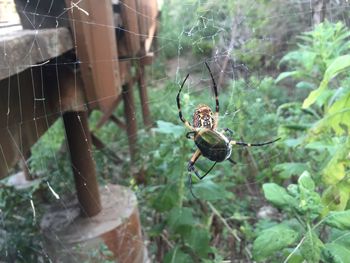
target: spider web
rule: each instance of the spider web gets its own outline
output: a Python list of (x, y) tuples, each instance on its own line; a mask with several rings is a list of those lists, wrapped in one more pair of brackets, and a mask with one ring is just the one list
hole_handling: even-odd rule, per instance
[[(256, 131), (235, 129), (239, 126), (246, 127), (250, 124), (255, 125), (248, 119), (250, 110), (256, 110), (252, 114), (268, 116), (276, 109), (269, 109), (264, 103), (260, 109), (247, 104), (236, 105), (238, 99), (252, 97), (259, 101), (259, 87), (264, 84), (264, 76), (269, 74), (275, 77), (277, 73), (272, 62), (282, 57), (288, 45), (292, 45), (293, 39), (287, 37), (311, 29), (310, 18), (312, 14), (311, 1), (286, 0), (282, 9), (267, 9), (258, 16), (253, 26), (251, 26), (252, 20), (261, 6), (260, 1), (251, 1), (249, 7), (237, 6), (237, 10), (231, 17), (223, 18), (220, 13), (223, 4), (214, 5), (212, 1), (171, 1), (173, 11), (165, 10), (162, 19), (159, 23), (160, 31), (156, 37), (157, 45), (152, 49), (156, 57), (172, 57), (162, 61), (157, 61), (148, 69), (147, 77), (150, 93), (157, 93), (150, 97), (148, 102), (151, 108), (156, 108), (169, 98), (173, 98), (173, 104), (168, 106), (173, 115), (164, 117), (163, 121), (168, 121), (180, 126), (181, 124), (177, 117), (175, 98), (179, 87), (187, 73), (191, 73), (182, 95), (183, 113), (190, 122), (193, 109), (200, 103), (214, 105), (210, 77), (203, 63), (208, 62), (219, 85), (219, 95), (221, 103), (220, 116), (220, 128), (228, 126), (234, 129), (236, 138), (251, 142), (273, 139), (277, 134), (277, 127), (272, 125), (264, 134), (259, 131), (259, 137), (255, 138)], [(40, 139), (45, 141), (34, 146), (36, 158), (30, 167), (26, 162), (24, 169), (29, 169), (39, 177), (43, 176), (49, 194), (69, 212), (69, 201), (63, 196), (74, 195), (74, 184), (70, 161), (66, 153), (68, 148), (64, 136), (62, 120), (58, 120), (48, 132)], [(250, 158), (256, 158), (268, 164), (278, 159), (279, 154), (275, 146), (252, 149), (248, 153), (234, 149), (238, 169), (242, 170), (249, 169), (249, 164), (240, 158), (245, 154)], [(19, 11), (25, 16), (32, 17), (41, 16), (33, 25), (34, 30), (40, 30), (45, 19), (53, 19), (57, 24), (69, 22), (65, 14), (73, 10), (90, 15), (78, 5), (85, 0), (72, 1), (72, 5), (56, 16), (41, 14), (27, 10), (27, 3)], [(120, 156), (127, 155), (127, 137), (114, 128), (112, 124), (108, 124), (98, 134), (113, 142), (107, 145), (108, 150), (118, 151)], [(5, 231), (9, 228), (4, 219), (5, 211), (0, 211), (0, 244), (3, 249), (0, 259), (10, 263), (13, 259), (10, 253), (14, 233)], [(350, 21), (343, 10), (349, 10), (349, 1), (333, 0), (327, 8), (327, 18), (332, 21), (340, 21), (349, 26)], [(120, 174), (130, 167), (107, 164), (111, 160), (103, 157), (102, 150), (94, 150), (98, 174)], [(40, 218), (37, 211), (43, 208), (41, 203), (37, 203), (29, 196), (25, 199), (27, 208), (31, 211), (33, 226), (40, 232)], [(244, 190), (259, 185), (264, 178), (249, 178), (243, 182), (237, 182), (234, 188)], [(38, 250), (42, 245), (26, 244), (31, 252), (37, 251), (43, 261), (52, 261), (44, 248)], [(120, 182), (130, 184), (131, 179), (102, 176), (98, 178), (101, 184)], [(0, 67), (7, 68), (6, 62), (7, 48), (2, 46)], [(195, 10), (194, 16), (179, 17), (180, 8), (184, 8), (191, 12)], [(16, 250), (16, 259), (24, 261), (24, 245)], [(21, 223), (25, 222), (24, 214), (17, 210), (14, 219)], [(262, 68), (254, 68), (250, 62), (255, 59), (261, 60)], [(174, 29), (168, 28), (167, 18), (177, 21)], [(81, 61), (63, 62), (76, 69)], [(23, 145), (19, 144), (15, 146), (21, 154), (21, 158), (25, 160), (25, 154), (22, 150)], [(281, 29), (276, 32), (269, 32), (277, 23), (281, 23)], [(61, 61), (50, 60), (50, 66), (61, 66)], [(39, 95), (35, 98), (34, 109), (42, 102)], [(12, 110), (10, 106), (10, 90), (8, 90), (8, 116)], [(90, 116), (90, 121), (101, 116), (97, 111)], [(140, 16), (140, 12), (126, 5), (131, 12)], [(37, 40), (35, 37), (28, 52), (32, 52)], [(18, 166), (14, 168), (8, 167), (10, 172), (14, 173), (20, 170)], [(44, 118), (49, 126), (51, 116), (45, 114)], [(241, 91), (239, 97), (229, 90)], [(79, 262), (72, 254), (71, 262)], [(18, 101), (25, 100), (18, 92)], [(4, 157), (5, 153), (0, 147), (0, 156)], [(11, 127), (7, 126), (10, 136), (14, 136), (11, 132)], [(50, 176), (39, 175), (50, 171)], [(37, 117), (34, 110), (33, 123)], [(58, 115), (62, 116), (64, 112), (59, 110)], [(228, 164), (224, 164), (225, 169), (230, 169)], [(135, 116), (141, 120), (140, 112)], [(211, 12), (214, 7), (218, 14)], [(17, 67), (27, 67), (26, 63)], [(62, 104), (60, 94), (58, 104)], [(89, 26), (93, 26), (93, 22), (88, 22)], [(18, 125), (22, 125), (21, 116)], [(0, 33), (5, 34), (2, 27)], [(65, 180), (57, 180), (62, 176)], [(141, 159), (148, 160), (143, 155)], [(42, 0), (38, 0), (37, 7)], [(158, 5), (164, 4), (160, 0)], [(45, 59), (41, 63), (48, 63)], [(110, 134), (103, 135), (104, 131)], [(145, 242), (140, 244), (146, 247)], [(290, 19), (290, 23), (284, 22)], [(291, 96), (295, 95), (292, 90)], [(77, 33), (73, 30), (73, 35)]]

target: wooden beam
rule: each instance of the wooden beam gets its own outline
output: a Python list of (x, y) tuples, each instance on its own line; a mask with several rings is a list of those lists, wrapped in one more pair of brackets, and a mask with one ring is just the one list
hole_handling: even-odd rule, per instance
[(92, 155), (91, 138), (88, 126), (87, 114), (86, 111), (78, 111), (74, 112), (67, 112), (63, 114), (63, 118), (66, 132), (66, 136), (68, 143), (74, 176), (78, 199), (82, 210), (82, 215), (90, 217), (99, 213), (102, 209), (100, 199), (96, 175), (96, 170), (94, 160)]
[(95, 0), (87, 0), (79, 2), (79, 9), (75, 7), (70, 0), (65, 0), (69, 10), (73, 38), (76, 49), (76, 54), (79, 60), (83, 81), (84, 81), (85, 91), (89, 107), (94, 108), (99, 107), (102, 111), (106, 111), (114, 101), (120, 93), (120, 84), (118, 58), (117, 47), (111, 2), (107, 0), (93, 1)]

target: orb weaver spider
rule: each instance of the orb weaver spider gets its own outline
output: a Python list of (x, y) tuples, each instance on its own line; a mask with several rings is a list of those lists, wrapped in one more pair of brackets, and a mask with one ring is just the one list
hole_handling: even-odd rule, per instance
[[(214, 92), (216, 105), (214, 114), (209, 106), (202, 104), (198, 105), (193, 114), (193, 126), (183, 117), (181, 109), (180, 99), (180, 95), (184, 85), (190, 74), (186, 76), (178, 92), (176, 99), (180, 119), (190, 131), (185, 135), (189, 139), (193, 139), (197, 147), (188, 164), (189, 180), (190, 193), (196, 198), (192, 190), (192, 172), (201, 180), (210, 173), (210, 172), (218, 162), (222, 162), (226, 160), (230, 161), (233, 165), (237, 163), (231, 159), (232, 145), (238, 145), (250, 147), (251, 146), (262, 146), (273, 143), (279, 140), (280, 138), (271, 141), (260, 143), (249, 143), (232, 140), (233, 131), (228, 128), (223, 129), (222, 131), (218, 131), (219, 105), (218, 92), (217, 87), (210, 68), (206, 61), (205, 64), (209, 72), (212, 81), (212, 85)], [(201, 176), (194, 165), (201, 155), (214, 162), (210, 169), (203, 175)], [(225, 133), (229, 133), (229, 136), (226, 136)]]

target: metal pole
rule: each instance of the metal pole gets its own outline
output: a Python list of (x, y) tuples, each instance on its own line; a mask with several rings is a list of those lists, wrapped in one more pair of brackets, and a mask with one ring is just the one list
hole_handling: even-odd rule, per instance
[(91, 217), (97, 214), (101, 211), (100, 194), (99, 196), (98, 185), (96, 175), (96, 171), (91, 149), (91, 138), (88, 126), (86, 111), (73, 111), (63, 113), (63, 118), (66, 132), (66, 136), (69, 147), (71, 160), (75, 181), (78, 199), (82, 209), (83, 214), (86, 216)]

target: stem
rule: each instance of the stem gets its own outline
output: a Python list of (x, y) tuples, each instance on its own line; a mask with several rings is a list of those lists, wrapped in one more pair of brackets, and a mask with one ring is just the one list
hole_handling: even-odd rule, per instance
[(228, 229), (229, 231), (238, 242), (241, 242), (241, 240), (237, 234), (237, 230), (236, 229), (232, 229), (227, 222), (221, 215), (217, 209), (210, 203), (212, 202), (208, 202), (209, 207), (210, 207), (214, 214), (218, 216), (218, 217), (221, 221)]
[(287, 263), (294, 253), (297, 251), (304, 241), (306, 237), (304, 236), (299, 243), (294, 249), (288, 256), (284, 261), (283, 263)]

